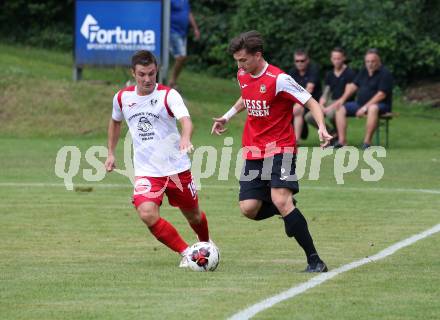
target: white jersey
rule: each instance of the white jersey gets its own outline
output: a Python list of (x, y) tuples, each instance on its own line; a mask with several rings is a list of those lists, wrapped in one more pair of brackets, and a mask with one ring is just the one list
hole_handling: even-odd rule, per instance
[(179, 148), (180, 136), (175, 120), (190, 115), (179, 93), (175, 90), (163, 85), (158, 84), (155, 89), (151, 94), (144, 96), (137, 95), (136, 86), (131, 86), (124, 89), (115, 94), (113, 101), (113, 107), (112, 118), (116, 121), (122, 121), (125, 117), (133, 142), (134, 156), (133, 160), (134, 164), (135, 176), (140, 176), (163, 177), (179, 173), (190, 169), (191, 164), (188, 155), (180, 152)]

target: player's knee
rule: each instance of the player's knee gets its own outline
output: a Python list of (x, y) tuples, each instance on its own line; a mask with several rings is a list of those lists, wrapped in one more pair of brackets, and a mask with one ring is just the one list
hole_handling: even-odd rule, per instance
[(148, 207), (142, 207), (142, 206), (138, 208), (138, 214), (140, 218), (143, 222), (149, 226), (152, 226), (159, 218), (159, 214), (154, 208)]
[(291, 199), (291, 197), (272, 197), (272, 201), (276, 208), (281, 212), (287, 213), (293, 210), (293, 203)]
[(241, 201), (240, 204), (240, 209), (242, 214), (248, 218), (253, 219), (254, 219), (258, 212), (259, 208), (259, 206), (255, 204), (248, 203), (244, 201)]

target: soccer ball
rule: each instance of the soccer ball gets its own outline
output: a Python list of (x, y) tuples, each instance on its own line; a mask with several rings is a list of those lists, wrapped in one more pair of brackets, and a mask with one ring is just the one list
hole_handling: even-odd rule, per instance
[(219, 263), (219, 257), (220, 259), (219, 251), (215, 244), (211, 242), (197, 242), (190, 247), (187, 254), (188, 267), (192, 270), (201, 272), (206, 271), (214, 271), (217, 267)]

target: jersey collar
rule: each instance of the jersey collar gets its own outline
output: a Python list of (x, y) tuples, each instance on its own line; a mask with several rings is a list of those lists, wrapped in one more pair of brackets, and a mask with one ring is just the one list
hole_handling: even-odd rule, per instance
[(263, 75), (266, 71), (269, 65), (268, 62), (265, 62), (265, 65), (263, 69), (259, 74), (255, 75), (250, 74), (251, 77), (254, 78), (258, 78)]

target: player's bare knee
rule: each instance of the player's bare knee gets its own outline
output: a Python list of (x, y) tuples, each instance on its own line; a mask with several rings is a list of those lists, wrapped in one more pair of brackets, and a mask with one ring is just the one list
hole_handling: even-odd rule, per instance
[(149, 206), (139, 206), (137, 210), (140, 218), (143, 222), (149, 226), (152, 226), (159, 218), (159, 213), (153, 207)]
[(240, 201), (240, 209), (242, 214), (248, 218), (253, 219), (254, 219), (257, 214), (259, 209), (260, 209), (260, 206), (258, 206), (258, 203), (251, 203), (244, 201)]

